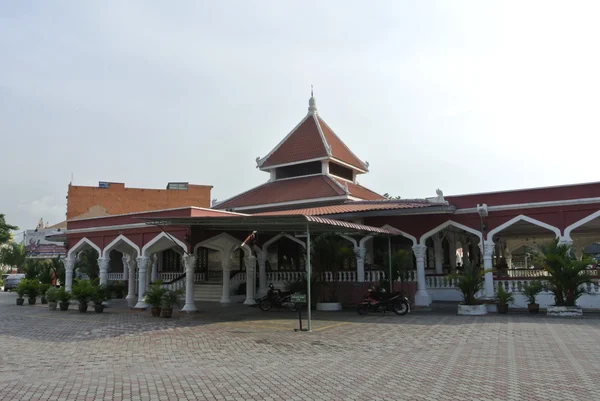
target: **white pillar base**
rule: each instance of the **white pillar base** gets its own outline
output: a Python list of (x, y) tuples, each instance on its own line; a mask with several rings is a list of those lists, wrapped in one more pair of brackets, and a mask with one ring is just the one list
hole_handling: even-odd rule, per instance
[(198, 310), (194, 303), (186, 303), (182, 309), (181, 312), (192, 313), (197, 312)]
[(256, 303), (255, 299), (251, 298), (246, 298), (243, 304), (246, 305), (255, 305)]
[(126, 299), (128, 306), (132, 308), (135, 307), (135, 306), (137, 302), (137, 298), (136, 296), (132, 294), (127, 296)]
[(150, 306), (144, 301), (138, 301), (134, 308), (137, 309), (146, 309)]
[(226, 304), (231, 303), (231, 299), (229, 298), (221, 298), (220, 303), (222, 304)]
[(418, 290), (415, 295), (415, 306), (425, 306), (427, 307), (431, 305), (432, 301), (432, 300), (429, 294), (428, 294), (426, 290)]

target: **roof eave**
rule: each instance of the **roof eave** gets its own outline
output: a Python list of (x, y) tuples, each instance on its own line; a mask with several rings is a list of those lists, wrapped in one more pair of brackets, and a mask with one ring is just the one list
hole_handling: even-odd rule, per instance
[(438, 214), (454, 214), (456, 207), (452, 206), (431, 206), (429, 207), (423, 207), (399, 209), (393, 209), (375, 210), (356, 212), (331, 214), (323, 215), (323, 217), (331, 218), (358, 219), (366, 217), (381, 217), (403, 215), (415, 215)]

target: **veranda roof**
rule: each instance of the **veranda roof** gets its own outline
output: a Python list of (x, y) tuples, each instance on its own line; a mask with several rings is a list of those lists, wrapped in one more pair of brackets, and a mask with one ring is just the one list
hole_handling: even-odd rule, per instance
[(289, 215), (285, 216), (277, 215), (271, 216), (242, 215), (238, 216), (218, 217), (184, 217), (144, 218), (149, 225), (170, 225), (199, 226), (208, 230), (223, 231), (246, 231), (269, 232), (305, 232), (309, 230), (316, 233), (333, 232), (347, 234), (362, 233), (392, 236), (401, 235), (399, 231), (392, 228), (382, 228), (315, 216), (301, 215)]

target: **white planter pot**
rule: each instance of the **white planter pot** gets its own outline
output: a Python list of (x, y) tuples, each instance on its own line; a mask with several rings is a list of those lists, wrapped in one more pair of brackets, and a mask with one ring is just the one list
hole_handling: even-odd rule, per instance
[(473, 316), (486, 315), (488, 312), (487, 307), (485, 304), (479, 305), (465, 305), (459, 304), (458, 306), (458, 310), (457, 314), (460, 315), (469, 316)]
[(583, 311), (581, 307), (577, 306), (554, 306), (552, 305), (547, 307), (547, 316), (564, 317), (580, 317), (583, 315)]
[(334, 302), (330, 303), (317, 303), (316, 309), (319, 311), (339, 311), (343, 308), (342, 307), (341, 303), (337, 302)]

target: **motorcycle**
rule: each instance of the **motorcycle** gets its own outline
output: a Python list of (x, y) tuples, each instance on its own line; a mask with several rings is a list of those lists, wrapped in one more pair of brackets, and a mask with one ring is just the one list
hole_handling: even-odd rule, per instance
[(298, 305), (291, 301), (291, 292), (283, 292), (275, 288), (273, 284), (270, 284), (268, 288), (269, 288), (267, 295), (260, 299), (258, 303), (259, 309), (262, 311), (269, 311), (273, 307), (284, 308), (288, 309), (293, 312), (298, 311)]
[(411, 304), (409, 300), (402, 291), (390, 293), (389, 295), (386, 290), (382, 288), (376, 291), (372, 286), (365, 295), (363, 299), (359, 304), (356, 311), (361, 315), (365, 315), (371, 312), (383, 312), (392, 311), (398, 315), (405, 315), (411, 310)]

